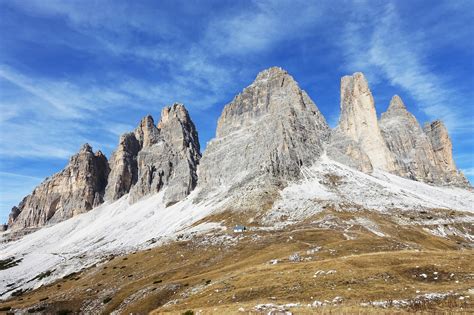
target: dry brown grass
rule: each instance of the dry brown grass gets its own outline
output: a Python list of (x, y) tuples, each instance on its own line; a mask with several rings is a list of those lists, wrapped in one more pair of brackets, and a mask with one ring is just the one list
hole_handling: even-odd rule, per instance
[[(292, 303), (310, 304), (315, 300), (332, 301), (337, 295), (343, 298), (342, 304), (320, 308), (301, 307), (292, 309), (295, 313), (398, 313), (404, 311), (474, 311), (469, 298), (462, 301), (453, 296), (440, 301), (423, 303), (401, 310), (359, 306), (363, 302), (384, 300), (411, 299), (419, 294), (435, 292), (441, 293), (448, 292), (467, 294), (467, 290), (474, 287), (474, 254), (472, 250), (461, 250), (455, 241), (431, 236), (419, 228), (394, 226), (386, 217), (367, 212), (362, 215), (377, 222), (384, 232), (392, 236), (380, 238), (363, 229), (353, 230), (358, 239), (346, 240), (340, 231), (317, 228), (308, 222), (285, 230), (270, 232), (249, 232), (234, 246), (200, 246), (198, 241), (173, 242), (167, 245), (121, 257), (116, 257), (108, 262), (85, 271), (78, 275), (61, 280), (3, 303), (0, 306), (26, 310), (41, 306), (48, 313), (55, 313), (61, 310), (108, 313), (119, 308), (121, 313), (181, 313), (187, 310), (202, 310), (206, 313), (223, 314), (237, 313), (241, 307), (249, 312), (256, 304), (265, 303), (281, 304)], [(220, 221), (225, 220), (230, 224), (241, 217), (232, 218), (231, 213), (223, 213), (210, 219)], [(297, 251), (304, 260), (300, 262), (290, 262), (287, 257)], [(332, 213), (346, 219), (362, 214), (345, 213)], [(306, 250), (322, 245), (322, 250), (314, 254), (306, 254)], [(331, 274), (314, 276), (317, 270), (336, 270)], [(411, 249), (400, 249), (400, 244), (408, 244)], [(269, 264), (270, 259), (280, 259), (278, 264)], [(173, 300), (177, 300), (176, 304), (164, 305)], [(427, 273), (427, 279), (419, 276)], [(438, 279), (433, 279), (436, 271)]]

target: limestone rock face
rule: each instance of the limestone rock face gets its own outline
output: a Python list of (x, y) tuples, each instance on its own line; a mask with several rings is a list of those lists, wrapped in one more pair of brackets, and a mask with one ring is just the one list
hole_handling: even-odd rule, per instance
[(53, 223), (65, 220), (76, 215), (87, 211), (100, 204), (103, 200), (104, 191), (106, 186), (109, 169), (106, 157), (99, 151), (94, 154), (91, 147), (86, 143), (77, 154), (71, 157), (69, 162), (65, 169), (49, 178), (35, 188), (33, 192), (25, 198), (18, 206), (13, 208), (9, 220), (9, 227), (13, 229), (19, 229), (31, 227), (40, 227), (48, 223)]
[(344, 76), (341, 80), (341, 114), (338, 127), (340, 132), (359, 144), (360, 148), (367, 154), (373, 167), (392, 172), (396, 170), (393, 156), (387, 146), (379, 128), (377, 118), (373, 97), (369, 88), (367, 81), (362, 73), (355, 73), (351, 76)]
[(430, 140), (434, 153), (437, 166), (444, 175), (444, 183), (464, 187), (471, 187), (468, 181), (462, 173), (457, 170), (452, 154), (452, 143), (445, 126), (441, 121), (437, 120), (433, 122), (425, 124), (424, 131)]
[(162, 110), (160, 122), (156, 126), (153, 119), (150, 115), (143, 118), (134, 132), (125, 134), (120, 139), (119, 146), (112, 156), (110, 163), (111, 170), (106, 191), (106, 200), (115, 200), (130, 192), (131, 203), (147, 195), (158, 192), (165, 188), (164, 200), (167, 205), (172, 204), (181, 200), (189, 194), (195, 187), (197, 183), (197, 177), (196, 173), (201, 155), (197, 131), (184, 105), (180, 104), (175, 104)]
[(420, 126), (416, 119), (407, 109), (405, 105), (399, 96), (395, 95), (391, 101), (388, 110), (382, 114), (379, 124), (382, 134), (395, 158), (397, 171), (398, 175), (415, 180), (437, 185), (454, 185), (465, 187), (469, 185), (464, 176), (457, 170), (452, 157), (452, 146), (447, 131), (442, 122), (438, 121), (431, 124), (427, 124), (424, 131)]
[[(211, 187), (225, 188), (231, 190), (255, 184), (260, 192), (267, 186), (284, 184), (287, 180), (298, 179), (301, 175), (301, 168), (313, 164), (323, 152), (323, 145), (329, 138), (330, 130), (324, 118), (307, 94), (299, 88), (298, 84), (287, 72), (280, 68), (273, 67), (258, 74), (254, 82), (246, 88), (229, 103), (225, 107), (219, 119), (215, 138), (208, 143), (198, 171), (199, 179), (199, 186), (205, 190)], [(247, 196), (252, 192), (248, 191)]]
[(145, 148), (153, 145), (158, 142), (159, 137), (159, 133), (158, 128), (154, 125), (154, 121), (152, 116), (148, 115), (142, 119), (139, 126), (136, 129), (134, 133), (137, 140), (141, 148)]
[(166, 187), (164, 198), (165, 204), (169, 205), (178, 202), (188, 195), (195, 187), (197, 183), (196, 171), (201, 156), (197, 131), (185, 107), (181, 104), (174, 104), (173, 106), (164, 108), (161, 115), (161, 119), (157, 127), (153, 125), (153, 120), (147, 119), (141, 123), (140, 128), (135, 131), (135, 136), (143, 134), (143, 140), (138, 139), (143, 145), (137, 156), (138, 178), (136, 183), (129, 193), (133, 202), (146, 195), (157, 192)]
[(347, 165), (365, 173), (371, 173), (373, 169), (371, 161), (369, 157), (361, 147), (358, 143), (345, 134), (341, 132), (339, 128), (335, 128), (331, 133), (330, 141), (326, 149), (328, 156), (332, 159), (340, 163)]
[(384, 138), (396, 161), (397, 173), (401, 176), (420, 181), (431, 183), (435, 183), (439, 175), (436, 166), (435, 158), (430, 141), (422, 129), (414, 116), (408, 112), (403, 102), (399, 96), (395, 95), (391, 101), (388, 110), (382, 114), (379, 124)]
[(132, 186), (136, 183), (138, 176), (137, 156), (139, 151), (141, 148), (139, 140), (138, 141), (134, 133), (126, 133), (120, 137), (120, 141), (117, 150), (112, 155), (109, 162), (110, 170), (111, 170), (109, 175), (105, 195), (105, 200), (116, 200), (129, 192)]

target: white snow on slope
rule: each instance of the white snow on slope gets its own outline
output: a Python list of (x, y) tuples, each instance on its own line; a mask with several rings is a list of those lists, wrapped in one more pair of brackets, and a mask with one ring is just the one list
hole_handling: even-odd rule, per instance
[(281, 199), (276, 202), (267, 216), (268, 221), (275, 221), (284, 216), (288, 222), (300, 220), (317, 213), (330, 206), (337, 208), (343, 207), (347, 210), (361, 208), (385, 212), (395, 209), (404, 210), (416, 210), (437, 208), (442, 209), (450, 209), (474, 213), (474, 192), (456, 187), (439, 187), (399, 177), (376, 169), (372, 174), (366, 174), (334, 161), (323, 155), (319, 161), (311, 167), (302, 168), (303, 179), (288, 186), (280, 192)]
[[(192, 204), (196, 191), (183, 201), (165, 208), (162, 201), (164, 191), (129, 206), (128, 194), (112, 204), (106, 203), (88, 212), (52, 226), (41, 229), (14, 242), (0, 244), (0, 259), (5, 259), (13, 256), (17, 259), (22, 258), (18, 266), (0, 271), (0, 299), (6, 298), (11, 292), (2, 294), (11, 289), (38, 287), (42, 284), (47, 283), (100, 261), (107, 255), (134, 251), (151, 245), (150, 240), (154, 239), (161, 243), (173, 237), (214, 210), (220, 205), (211, 199), (197, 204)], [(30, 280), (43, 272), (54, 269), (53, 275), (41, 280)], [(204, 225), (209, 229), (199, 228), (190, 230), (202, 232), (216, 227), (213, 225)], [(15, 284), (7, 287), (11, 283)]]
[[(6, 298), (12, 291), (22, 288), (35, 288), (100, 261), (110, 254), (125, 253), (152, 246), (150, 240), (158, 240), (155, 245), (174, 238), (177, 234), (203, 232), (220, 227), (215, 224), (203, 224), (198, 227), (188, 228), (194, 223), (215, 211), (221, 210), (226, 201), (224, 190), (215, 192), (212, 196), (199, 203), (193, 203), (200, 191), (195, 191), (183, 201), (165, 208), (162, 201), (163, 192), (141, 200), (129, 206), (128, 195), (113, 203), (106, 203), (88, 212), (52, 226), (41, 229), (14, 242), (0, 244), (0, 260), (12, 257), (24, 259), (17, 266), (0, 271), (0, 299)], [(452, 209), (474, 213), (474, 193), (460, 188), (437, 187), (401, 178), (378, 170), (371, 175), (365, 174), (323, 156), (320, 161), (312, 167), (302, 169), (304, 179), (291, 184), (281, 191), (281, 199), (275, 202), (267, 218), (275, 227), (280, 217), (286, 216), (285, 224), (307, 217), (320, 211), (329, 205), (335, 207), (372, 209), (378, 211), (388, 211), (392, 209), (407, 210), (437, 208)], [(41, 280), (31, 280), (47, 270), (54, 270), (51, 275)], [(369, 227), (373, 233), (383, 236), (376, 225), (358, 222)]]

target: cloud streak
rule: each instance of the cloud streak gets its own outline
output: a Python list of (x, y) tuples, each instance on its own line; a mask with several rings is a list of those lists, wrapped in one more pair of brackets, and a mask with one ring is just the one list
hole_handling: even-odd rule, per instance
[(346, 52), (346, 62), (345, 67), (349, 69), (358, 69), (367, 73), (370, 79), (376, 82), (384, 78), (391, 84), (410, 94), (417, 102), (418, 109), (422, 111), (432, 120), (440, 118), (444, 121), (452, 133), (464, 132), (472, 129), (474, 125), (470, 116), (460, 107), (453, 110), (453, 103), (458, 102), (461, 94), (456, 85), (452, 83), (452, 79), (436, 72), (427, 60), (426, 53), (433, 49), (431, 41), (425, 38), (425, 34), (413, 30), (409, 32), (400, 25), (403, 20), (393, 2), (389, 2), (384, 7), (361, 11), (355, 11), (351, 20), (347, 23), (345, 32), (343, 36), (343, 47)]

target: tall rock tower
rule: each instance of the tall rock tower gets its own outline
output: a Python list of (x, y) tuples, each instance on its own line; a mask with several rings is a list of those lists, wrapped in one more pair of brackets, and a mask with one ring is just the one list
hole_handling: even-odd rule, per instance
[(394, 159), (388, 148), (379, 128), (377, 118), (373, 97), (369, 88), (368, 83), (363, 74), (359, 72), (349, 76), (344, 76), (341, 80), (341, 114), (338, 127), (337, 127), (340, 132), (359, 144), (360, 148), (367, 154), (373, 167), (392, 172), (396, 170)]
[(457, 170), (452, 153), (452, 143), (447, 130), (443, 122), (439, 120), (433, 121), (435, 122), (425, 124), (424, 130), (430, 141), (434, 152), (436, 165), (440, 171), (444, 176), (444, 184), (454, 185), (462, 187), (471, 187), (468, 180), (466, 178), (461, 172)]
[(60, 172), (47, 179), (34, 189), (32, 193), (24, 198), (20, 204), (12, 209), (9, 220), (8, 227), (14, 229), (33, 228), (40, 227), (49, 223), (55, 223), (72, 217), (78, 214), (83, 213), (102, 203), (109, 170), (106, 157), (99, 151), (95, 154), (89, 144), (84, 144), (78, 153), (71, 157), (67, 166)]
[(382, 130), (382, 134), (395, 158), (396, 163), (397, 173), (401, 176), (420, 181), (431, 183), (435, 183), (439, 175), (436, 166), (435, 156), (429, 139), (423, 131), (415, 117), (408, 111), (405, 105), (399, 96), (395, 95), (391, 100), (388, 110), (382, 114), (379, 124)]
[(148, 115), (141, 120), (140, 124), (133, 133), (124, 134), (120, 139), (119, 146), (112, 156), (110, 163), (111, 170), (106, 191), (106, 200), (115, 200), (130, 192), (131, 202), (136, 201), (144, 196), (161, 191), (166, 188), (164, 199), (166, 205), (170, 205), (183, 199), (193, 190), (197, 183), (196, 169), (201, 156), (197, 131), (184, 105), (177, 103), (169, 107), (165, 107), (162, 111), (160, 122), (156, 126), (152, 117)]
[(199, 187), (205, 190), (215, 187), (234, 191), (244, 189), (247, 197), (253, 193), (258, 194), (263, 191), (268, 191), (279, 185), (285, 185), (287, 181), (299, 178), (302, 166), (311, 166), (323, 152), (323, 145), (328, 139), (330, 130), (324, 118), (310, 98), (287, 72), (281, 68), (273, 67), (259, 73), (253, 83), (246, 88), (225, 107), (219, 119), (215, 139), (209, 142), (199, 168)]
[(469, 183), (462, 173), (457, 170), (452, 155), (452, 145), (446, 129), (444, 125), (441, 121), (436, 121), (430, 124), (426, 124), (424, 131), (420, 126), (417, 120), (407, 109), (401, 98), (397, 95), (394, 95), (386, 112), (382, 114), (379, 124), (382, 130), (382, 134), (395, 158), (396, 164), (396, 173), (401, 176), (415, 180), (437, 185), (453, 185), (461, 187), (470, 187)]

